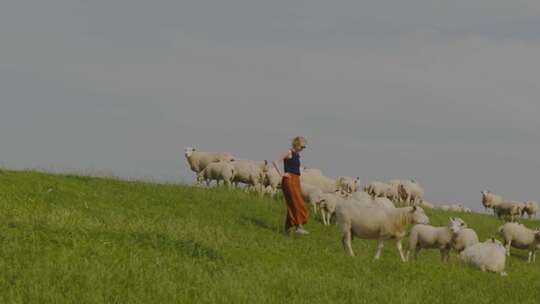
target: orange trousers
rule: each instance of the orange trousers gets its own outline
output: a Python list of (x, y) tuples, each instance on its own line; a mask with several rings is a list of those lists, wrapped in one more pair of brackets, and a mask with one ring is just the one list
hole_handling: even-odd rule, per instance
[(301, 176), (289, 173), (287, 177), (283, 177), (282, 182), (282, 189), (287, 205), (287, 214), (285, 226), (286, 230), (294, 226), (306, 224), (307, 220), (307, 209), (306, 211), (304, 200), (301, 193), (300, 177)]

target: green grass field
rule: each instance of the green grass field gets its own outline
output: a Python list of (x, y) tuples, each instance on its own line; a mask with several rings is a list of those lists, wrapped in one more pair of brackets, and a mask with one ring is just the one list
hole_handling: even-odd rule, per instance
[[(525, 251), (514, 251), (507, 263), (508, 278), (479, 271), (462, 264), (453, 253), (449, 264), (442, 264), (436, 251), (423, 252), (417, 262), (402, 263), (393, 244), (388, 241), (380, 261), (374, 261), (375, 242), (355, 239), (353, 245), (357, 256), (353, 258), (344, 255), (337, 226), (323, 227), (318, 218), (311, 215), (307, 228), (313, 233), (306, 237), (287, 237), (281, 232), (285, 210), (283, 202), (235, 191), (125, 181), (69, 175), (55, 175), (33, 172), (0, 171), (0, 303), (7, 303), (540, 303), (540, 264), (527, 265)], [(501, 222), (489, 215), (471, 214), (458, 215), (428, 210), (432, 224), (445, 226), (449, 216), (460, 216), (484, 239), (494, 235)], [(533, 228), (539, 222), (523, 221)]]

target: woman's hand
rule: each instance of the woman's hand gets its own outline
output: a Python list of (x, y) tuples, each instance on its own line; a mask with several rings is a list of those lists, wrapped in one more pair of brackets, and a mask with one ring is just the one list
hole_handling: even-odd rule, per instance
[(283, 177), (287, 177), (288, 178), (289, 177), (289, 173), (287, 172), (286, 172), (281, 176)]

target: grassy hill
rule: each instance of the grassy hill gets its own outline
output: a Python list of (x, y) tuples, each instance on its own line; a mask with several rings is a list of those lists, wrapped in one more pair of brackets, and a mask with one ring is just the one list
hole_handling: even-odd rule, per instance
[[(174, 185), (166, 185), (67, 175), (55, 175), (33, 172), (0, 171), (0, 303), (326, 303), (540, 303), (540, 264), (527, 265), (525, 251), (513, 251), (514, 255), (507, 261), (508, 278), (478, 271), (460, 263), (453, 253), (450, 264), (441, 264), (438, 251), (423, 252), (417, 262), (401, 263), (396, 249), (390, 241), (385, 247), (381, 260), (374, 262), (375, 242), (355, 239), (353, 244), (357, 257), (351, 258), (344, 255), (337, 226), (324, 227), (311, 215), (307, 228), (313, 233), (306, 237), (288, 237), (281, 233), (285, 210), (283, 202), (254, 196), (242, 192)], [(462, 214), (462, 218), (477, 231), (482, 240), (493, 235), (501, 222), (488, 215)], [(427, 211), (433, 224), (444, 225), (451, 214), (438, 211)], [(525, 221), (528, 226), (540, 225), (536, 222)]]

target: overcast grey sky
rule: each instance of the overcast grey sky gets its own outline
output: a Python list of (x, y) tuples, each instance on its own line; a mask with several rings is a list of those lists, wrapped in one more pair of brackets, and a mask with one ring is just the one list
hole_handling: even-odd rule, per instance
[(191, 181), (193, 177), (183, 158), (183, 147), (192, 145), (202, 150), (229, 151), (241, 157), (255, 159), (273, 158), (287, 148), (290, 138), (302, 133), (310, 143), (302, 158), (305, 165), (320, 168), (329, 175), (358, 175), (363, 182), (376, 179), (415, 178), (425, 186), (427, 199), (437, 202), (461, 202), (479, 209), (480, 191), (486, 188), (513, 199), (540, 199), (540, 101), (540, 2), (536, 0), (371, 1), (221, 0), (96, 0), (86, 1), (64, 0), (4, 0), (0, 5), (0, 165), (9, 168), (40, 168), (50, 170), (70, 170), (173, 181)]

